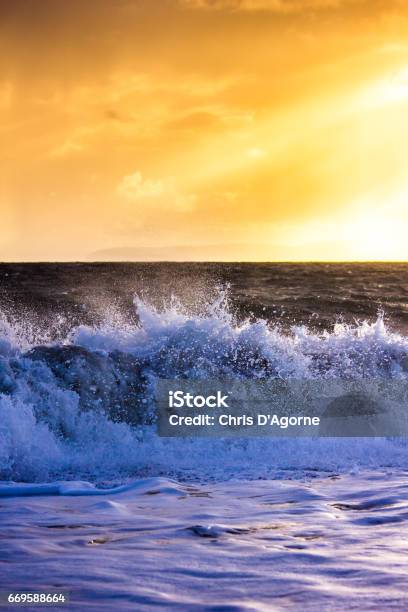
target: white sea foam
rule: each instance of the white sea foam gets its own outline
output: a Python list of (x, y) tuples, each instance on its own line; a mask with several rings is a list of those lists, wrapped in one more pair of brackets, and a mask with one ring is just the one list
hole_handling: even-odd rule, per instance
[(408, 495), (405, 475), (378, 469), (358, 475), (300, 480), (260, 480), (213, 483), (179, 483), (163, 478), (142, 479), (122, 487), (100, 490), (85, 482), (9, 486), (0, 504), (0, 522), (2, 526), (0, 585), (3, 591), (61, 591), (70, 594), (69, 610), (142, 610), (161, 609), (190, 610), (241, 610), (262, 612), (266, 610), (401, 610), (406, 608), (406, 532)]
[(0, 344), (0, 478), (18, 481), (38, 482), (56, 478), (118, 481), (136, 475), (172, 475), (186, 479), (269, 478), (303, 474), (310, 471), (347, 471), (378, 466), (406, 466), (407, 448), (404, 440), (372, 439), (324, 439), (316, 440), (236, 439), (230, 440), (160, 439), (146, 417), (152, 412), (152, 384), (157, 377), (176, 378), (271, 378), (407, 378), (408, 337), (388, 331), (381, 316), (374, 324), (335, 325), (332, 331), (317, 333), (304, 326), (284, 332), (270, 320), (236, 321), (229, 307), (226, 292), (220, 292), (218, 299), (200, 314), (190, 314), (176, 299), (160, 311), (137, 297), (135, 301), (139, 323), (134, 325), (112, 320), (97, 327), (80, 327), (72, 330), (64, 343), (48, 344), (49, 352), (35, 346), (37, 335), (3, 323)]

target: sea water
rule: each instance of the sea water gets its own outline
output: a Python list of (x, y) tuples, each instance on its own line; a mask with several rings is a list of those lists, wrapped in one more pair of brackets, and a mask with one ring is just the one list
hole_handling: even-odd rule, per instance
[(408, 267), (403, 265), (220, 265), (216, 264), (86, 265), (46, 265), (34, 266), (2, 266), (0, 357), (0, 589), (71, 591), (70, 609), (173, 607), (179, 609), (197, 607), (258, 610), (307, 608), (402, 608), (407, 598), (407, 444), (405, 439), (159, 438), (155, 429), (154, 386), (156, 378), (307, 378), (363, 378), (406, 379), (408, 375), (407, 296)]

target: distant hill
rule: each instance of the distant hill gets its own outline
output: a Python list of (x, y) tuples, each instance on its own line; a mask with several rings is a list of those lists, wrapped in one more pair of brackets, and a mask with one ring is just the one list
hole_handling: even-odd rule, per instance
[(218, 245), (171, 246), (161, 247), (132, 247), (103, 249), (92, 252), (89, 256), (89, 260), (106, 261), (264, 261), (275, 259), (279, 249), (275, 249), (269, 245), (259, 245), (243, 244), (223, 245)]

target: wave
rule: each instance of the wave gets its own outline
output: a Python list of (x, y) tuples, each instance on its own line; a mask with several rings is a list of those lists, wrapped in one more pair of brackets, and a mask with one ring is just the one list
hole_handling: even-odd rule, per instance
[(47, 481), (57, 476), (69, 479), (84, 477), (97, 481), (122, 479), (131, 476), (168, 475), (185, 478), (276, 477), (290, 470), (299, 473), (309, 470), (336, 471), (383, 465), (405, 466), (407, 457), (405, 441), (384, 439), (354, 440), (224, 439), (163, 439), (155, 435), (153, 389), (156, 378), (267, 378), (321, 379), (326, 378), (374, 378), (395, 379), (408, 377), (408, 337), (388, 331), (381, 314), (375, 323), (335, 324), (332, 330), (318, 333), (304, 326), (297, 326), (285, 332), (275, 322), (262, 319), (238, 321), (229, 302), (227, 291), (220, 290), (216, 300), (193, 314), (174, 298), (161, 310), (136, 296), (137, 323), (109, 319), (97, 326), (81, 326), (71, 330), (63, 341), (37, 343), (35, 339), (47, 337), (40, 331), (27, 335), (22, 327), (10, 324), (4, 316), (0, 326), (0, 479), (29, 482)]

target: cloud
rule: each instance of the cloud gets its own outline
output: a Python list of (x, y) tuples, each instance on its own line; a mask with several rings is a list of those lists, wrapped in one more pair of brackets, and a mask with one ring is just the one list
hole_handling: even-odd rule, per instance
[(217, 107), (213, 106), (208, 109), (191, 109), (162, 123), (161, 130), (176, 133), (178, 137), (185, 136), (189, 136), (196, 137), (203, 136), (207, 137), (211, 134), (221, 133), (227, 130), (234, 130), (247, 127), (253, 122), (254, 113), (248, 112), (240, 112), (235, 109), (220, 105)]
[(66, 157), (66, 156), (80, 152), (83, 150), (83, 146), (81, 144), (74, 142), (70, 140), (66, 140), (62, 145), (56, 147), (49, 152), (49, 157), (53, 158)]
[(174, 130), (178, 133), (181, 131), (195, 132), (204, 130), (208, 133), (209, 130), (224, 128), (224, 123), (221, 117), (216, 113), (205, 111), (194, 111), (188, 112), (167, 122), (165, 126), (168, 129)]
[(132, 174), (125, 175), (117, 186), (117, 193), (129, 202), (143, 202), (143, 204), (165, 209), (176, 209), (180, 211), (186, 211), (191, 210), (196, 200), (195, 194), (185, 194), (178, 190), (174, 179), (170, 178), (158, 179), (144, 179), (140, 171), (137, 171)]
[(193, 9), (239, 11), (264, 11), (280, 13), (292, 13), (301, 12), (307, 10), (317, 10), (339, 8), (345, 4), (355, 3), (360, 0), (180, 0), (181, 5), (187, 8)]
[(142, 174), (138, 171), (134, 173), (124, 176), (117, 188), (119, 194), (130, 200), (135, 200), (147, 198), (153, 198), (162, 196), (168, 189), (163, 180), (143, 179)]

